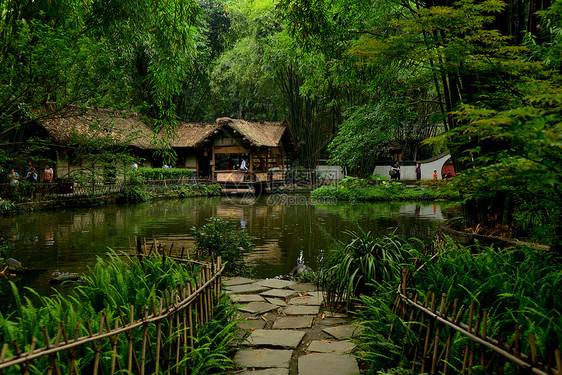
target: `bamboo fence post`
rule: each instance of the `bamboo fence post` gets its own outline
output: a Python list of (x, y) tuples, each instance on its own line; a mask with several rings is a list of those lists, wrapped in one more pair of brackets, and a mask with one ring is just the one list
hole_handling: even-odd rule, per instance
[[(161, 347), (161, 331), (162, 325), (161, 320), (158, 320), (156, 324), (157, 326), (156, 350), (156, 352), (155, 374), (159, 374), (160, 357)], [(163, 302), (161, 298), (160, 301), (158, 312), (158, 316), (162, 315), (163, 306)]]
[(557, 374), (555, 375), (562, 375), (562, 360), (561, 353), (559, 348), (557, 348), (554, 353), (556, 365), (556, 370)]
[[(435, 330), (434, 343), (432, 359), (431, 373), (434, 374), (437, 366), (438, 358), (438, 351), (439, 337), (440, 339), (439, 332), (439, 327), (436, 323), (434, 328)], [(443, 317), (445, 313), (445, 307), (447, 295), (443, 293), (441, 297), (441, 300), (439, 310), (439, 315)]]
[[(127, 369), (129, 374), (132, 373), (133, 352), (133, 336), (132, 334), (128, 334), (128, 356)], [(129, 321), (131, 325), (134, 321), (134, 306), (130, 304), (129, 315)]]
[[(482, 338), (487, 339), (487, 327), (488, 311), (485, 309), (483, 309), (481, 332), (481, 334)], [(482, 347), (480, 355), (480, 363), (483, 367), (486, 363), (486, 359), (485, 361), (486, 354), (484, 348)]]
[[(112, 346), (112, 353), (111, 374), (114, 374), (116, 369), (117, 361), (117, 346), (118, 336), (114, 336), (109, 340), (111, 340)], [(115, 321), (115, 329), (119, 329), (119, 319), (118, 317)]]
[[(471, 301), (470, 305), (468, 321), (468, 333), (472, 333), (473, 320), (474, 308), (474, 301)], [(467, 370), (469, 357), (469, 345), (468, 342), (465, 346), (465, 350), (464, 353), (462, 371), (463, 373)]]
[[(141, 353), (141, 369), (140, 374), (143, 375), (145, 374), (146, 360), (146, 353), (148, 337), (148, 324), (146, 323), (143, 326), (143, 337)], [(148, 316), (148, 307), (146, 307), (143, 319), (146, 322)]]
[[(421, 373), (425, 372), (426, 363), (426, 359), (428, 354), (429, 346), (429, 342), (431, 333), (432, 323), (432, 319), (427, 318), (427, 325), (424, 343), (424, 347), (423, 351), (422, 362)], [(431, 292), (429, 292), (427, 296), (428, 302), (430, 302), (430, 310), (434, 312), (435, 302), (435, 294)]]
[[(193, 350), (194, 346), (193, 322), (193, 317), (192, 304), (191, 302), (187, 307), (188, 314), (189, 334), (189, 340), (190, 342), (189, 346), (190, 350)], [(191, 283), (188, 283), (187, 287), (188, 295), (191, 296), (192, 292), (192, 288)]]

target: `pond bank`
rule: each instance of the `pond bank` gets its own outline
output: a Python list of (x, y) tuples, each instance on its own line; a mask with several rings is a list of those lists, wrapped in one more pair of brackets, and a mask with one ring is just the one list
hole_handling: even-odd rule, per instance
[[(124, 186), (117, 190), (109, 193), (93, 194), (67, 194), (59, 196), (53, 196), (38, 200), (30, 200), (26, 202), (16, 203), (0, 198), (0, 213), (5, 216), (21, 214), (30, 212), (62, 209), (98, 207), (103, 206), (122, 203), (136, 203), (159, 200), (217, 196), (221, 194), (221, 187), (217, 184), (199, 184), (195, 184), (148, 186), (138, 185), (131, 188)], [(134, 190), (132, 194), (129, 190)]]
[(459, 196), (457, 192), (447, 189), (445, 184), (413, 185), (407, 185), (400, 182), (392, 182), (384, 180), (370, 180), (347, 177), (336, 184), (319, 187), (310, 194), (314, 199), (321, 199), (330, 198), (345, 202), (349, 201), (356, 202), (373, 202), (396, 201), (421, 201), (458, 200)]

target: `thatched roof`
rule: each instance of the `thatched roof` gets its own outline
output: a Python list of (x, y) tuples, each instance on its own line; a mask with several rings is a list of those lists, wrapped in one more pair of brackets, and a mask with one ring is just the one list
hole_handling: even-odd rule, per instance
[(217, 124), (224, 126), (228, 126), (238, 132), (255, 146), (275, 147), (279, 146), (283, 135), (286, 129), (286, 125), (284, 123), (264, 122), (249, 122), (244, 120), (225, 118), (217, 118)]
[(101, 109), (82, 109), (72, 108), (55, 116), (41, 121), (42, 125), (49, 134), (57, 143), (64, 144), (76, 139), (84, 138), (89, 139), (109, 139), (117, 143), (125, 144), (143, 149), (153, 149), (157, 147), (153, 144), (154, 132), (141, 120), (137, 114), (111, 110)]
[(181, 123), (173, 132), (170, 141), (171, 147), (193, 148), (198, 146), (206, 139), (211, 136), (218, 127), (216, 124), (202, 123)]
[(189, 148), (198, 146), (222, 128), (228, 127), (237, 132), (255, 146), (262, 147), (280, 147), (281, 139), (286, 129), (285, 123), (261, 122), (257, 123), (238, 119), (224, 118), (218, 118), (215, 124), (205, 123), (183, 123), (178, 126), (173, 133), (171, 143), (172, 147), (176, 147)]
[(199, 146), (206, 140), (216, 134), (219, 129), (227, 127), (238, 133), (253, 145), (259, 147), (279, 147), (286, 128), (285, 123), (261, 122), (249, 122), (244, 120), (227, 118), (218, 118), (215, 123), (180, 123), (169, 135), (163, 132), (157, 135), (148, 125), (139, 118), (138, 114), (129, 112), (113, 110), (92, 108), (82, 109), (72, 107), (57, 115), (40, 121), (42, 125), (53, 139), (58, 143), (65, 144), (76, 138), (95, 139), (109, 139), (117, 143), (125, 144), (143, 149), (157, 149), (159, 141), (165, 139), (169, 140), (171, 147), (182, 148), (194, 148)]

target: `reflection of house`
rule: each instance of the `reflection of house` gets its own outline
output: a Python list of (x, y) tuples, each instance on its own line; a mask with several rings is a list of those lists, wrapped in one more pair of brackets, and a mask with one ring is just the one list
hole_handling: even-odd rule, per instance
[[(177, 159), (176, 167), (192, 169), (201, 177), (207, 177), (224, 182), (238, 182), (250, 178), (259, 181), (266, 181), (269, 168), (283, 167), (284, 147), (286, 136), (286, 125), (282, 123), (261, 122), (257, 123), (236, 119), (220, 118), (214, 123), (199, 124), (189, 123), (181, 123), (169, 132), (154, 133), (138, 114), (120, 111), (100, 109), (72, 109), (63, 114), (42, 121), (38, 124), (41, 129), (35, 129), (34, 134), (44, 134), (53, 140), (58, 146), (56, 154), (56, 175), (62, 177), (69, 174), (76, 163), (73, 159), (73, 147), (86, 140), (99, 140), (101, 145), (110, 144), (127, 146), (136, 158), (144, 160), (144, 166), (162, 166), (162, 161), (153, 152), (167, 142), (176, 151)], [(247, 166), (247, 173), (239, 171), (244, 159)]]

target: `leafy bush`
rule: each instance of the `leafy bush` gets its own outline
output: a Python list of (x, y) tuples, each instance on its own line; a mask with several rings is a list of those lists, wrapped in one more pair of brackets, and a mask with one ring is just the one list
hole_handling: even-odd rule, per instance
[(196, 241), (197, 250), (203, 254), (212, 257), (221, 256), (223, 260), (227, 262), (225, 270), (228, 275), (240, 275), (249, 273), (249, 266), (245, 263), (243, 258), (245, 253), (254, 249), (254, 245), (251, 240), (249, 235), (245, 231), (238, 228), (231, 223), (216, 217), (212, 217), (208, 219), (206, 224), (199, 228), (193, 227), (192, 232)]
[(5, 214), (10, 213), (14, 211), (16, 206), (15, 205), (12, 201), (8, 200), (3, 200), (5, 199), (0, 198), (0, 214)]
[(145, 167), (137, 169), (140, 176), (147, 180), (160, 180), (171, 179), (188, 178), (192, 178), (195, 176), (195, 172), (191, 169), (179, 168), (148, 168)]
[(145, 202), (151, 199), (151, 193), (146, 189), (146, 185), (144, 184), (144, 180), (141, 175), (132, 174), (128, 179), (123, 188), (122, 195), (124, 201), (130, 203), (136, 203)]

